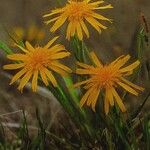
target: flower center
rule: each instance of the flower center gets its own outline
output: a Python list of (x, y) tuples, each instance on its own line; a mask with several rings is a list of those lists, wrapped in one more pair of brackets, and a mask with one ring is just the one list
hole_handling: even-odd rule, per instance
[(36, 50), (35, 51), (29, 54), (28, 53), (28, 58), (26, 62), (26, 68), (30, 70), (39, 70), (43, 67), (47, 67), (50, 63), (50, 59), (48, 53), (48, 51), (39, 47), (34, 49)]
[(117, 70), (111, 66), (112, 67), (108, 66), (104, 66), (103, 68), (99, 69), (97, 73), (94, 78), (96, 78), (98, 82), (98, 85), (101, 87), (105, 88), (109, 88), (113, 86), (115, 82), (116, 82), (120, 79), (118, 78), (122, 75), (117, 71), (119, 70)]
[(78, 21), (84, 18), (84, 17), (89, 15), (90, 11), (90, 10), (87, 3), (83, 2), (72, 2), (72, 3), (67, 5), (66, 8), (66, 14), (69, 14), (69, 21)]

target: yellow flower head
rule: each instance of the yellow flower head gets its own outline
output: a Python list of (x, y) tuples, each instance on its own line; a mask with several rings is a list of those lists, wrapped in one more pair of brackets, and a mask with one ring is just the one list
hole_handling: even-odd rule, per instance
[(132, 83), (126, 79), (125, 78), (125, 77), (130, 75), (134, 72), (133, 71), (140, 63), (138, 60), (131, 64), (127, 66), (123, 67), (128, 60), (130, 59), (130, 55), (124, 56), (122, 56), (118, 58), (114, 61), (108, 65), (103, 65), (98, 59), (94, 53), (92, 51), (91, 55), (91, 59), (92, 58), (95, 65), (96, 66), (93, 66), (78, 62), (77, 65), (81, 68), (77, 69), (76, 73), (82, 75), (89, 75), (89, 79), (86, 80), (75, 84), (74, 86), (77, 87), (84, 84), (83, 89), (84, 87), (87, 91), (83, 96), (80, 102), (81, 107), (85, 104), (92, 107), (93, 111), (95, 111), (95, 106), (98, 99), (99, 94), (102, 90), (105, 92), (104, 107), (105, 113), (108, 114), (110, 105), (113, 106), (115, 102), (117, 103), (122, 112), (123, 112), (127, 111), (121, 99), (116, 90), (116, 89), (119, 85), (127, 91), (137, 96), (138, 95), (138, 91), (143, 91), (144, 89)]
[(25, 43), (26, 48), (20, 47), (22, 46), (17, 45), (22, 51), (22, 53), (16, 54), (12, 54), (7, 56), (8, 59), (16, 61), (12, 64), (9, 64), (4, 66), (4, 69), (11, 70), (20, 69), (20, 71), (15, 75), (14, 76), (11, 81), (10, 84), (12, 84), (20, 78), (20, 83), (18, 87), (18, 89), (22, 91), (24, 87), (27, 83), (32, 77), (32, 90), (35, 92), (37, 89), (37, 85), (39, 73), (40, 75), (42, 80), (47, 87), (48, 83), (49, 85), (48, 80), (54, 85), (52, 86), (57, 86), (57, 83), (55, 78), (52, 73), (52, 71), (56, 72), (63, 76), (66, 75), (72, 71), (66, 66), (60, 63), (59, 60), (60, 59), (64, 58), (70, 55), (70, 53), (66, 51), (65, 47), (63, 45), (57, 44), (53, 46), (52, 45), (54, 42), (58, 37), (55, 37), (50, 41), (43, 47), (34, 47), (28, 42)]
[[(26, 29), (22, 27), (17, 26), (19, 27), (15, 27), (14, 26), (13, 31), (17, 37), (13, 37), (15, 38), (15, 40), (19, 41), (23, 40), (24, 41), (28, 41), (32, 43), (35, 42), (33, 43), (37, 43), (39, 41), (43, 40), (45, 36), (45, 31), (42, 29), (41, 29), (35, 25), (33, 24), (32, 24)], [(10, 44), (14, 46), (14, 42), (13, 44)], [(13, 36), (13, 33), (12, 34)]]
[[(99, 20), (110, 21), (111, 20), (95, 12), (97, 10), (107, 9), (113, 7), (111, 5), (99, 6), (105, 1), (98, 0), (95, 2), (90, 2), (93, 0), (68, 0), (68, 3), (63, 8), (59, 8), (51, 11), (52, 12), (43, 16), (46, 17), (51, 17), (53, 18), (45, 22), (48, 24), (54, 22), (54, 23), (50, 30), (51, 32), (55, 32), (59, 27), (63, 25), (66, 20), (68, 23), (66, 38), (70, 41), (70, 37), (74, 36), (76, 33), (78, 37), (81, 41), (83, 38), (83, 32), (85, 33), (88, 38), (89, 36), (89, 32), (85, 22), (87, 22), (91, 25), (100, 33), (101, 31), (101, 29), (106, 29), (107, 27), (103, 25), (99, 22)], [(55, 17), (52, 17), (53, 16)]]

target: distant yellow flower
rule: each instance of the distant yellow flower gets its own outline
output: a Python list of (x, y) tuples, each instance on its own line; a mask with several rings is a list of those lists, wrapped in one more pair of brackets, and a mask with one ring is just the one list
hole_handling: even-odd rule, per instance
[(15, 27), (14, 26), (13, 31), (16, 35), (19, 40), (20, 40), (24, 39), (25, 31), (22, 27)]
[[(11, 33), (13, 37), (16, 41), (29, 41), (29, 42), (37, 44), (38, 42), (44, 39), (46, 33), (45, 33), (44, 29), (40, 29), (39, 27), (34, 24), (31, 24), (27, 29), (20, 26), (14, 27), (12, 31), (14, 32)], [(15, 44), (13, 40), (13, 44), (12, 41), (10, 42), (11, 46), (15, 46)]]
[(71, 71), (68, 67), (60, 63), (59, 60), (60, 59), (64, 58), (70, 55), (70, 53), (66, 51), (65, 47), (63, 45), (57, 44), (53, 46), (52, 45), (54, 42), (58, 37), (55, 37), (50, 41), (43, 47), (34, 47), (28, 42), (25, 43), (26, 48), (20, 47), (22, 46), (17, 45), (23, 52), (24, 53), (14, 54), (8, 55), (7, 58), (11, 60), (15, 61), (14, 64), (9, 64), (4, 66), (4, 69), (11, 70), (20, 69), (20, 71), (15, 75), (14, 76), (11, 81), (10, 84), (12, 84), (20, 78), (21, 78), (20, 83), (18, 87), (18, 89), (22, 91), (24, 87), (27, 83), (32, 77), (32, 90), (35, 92), (37, 89), (37, 85), (39, 74), (40, 74), (42, 80), (47, 87), (48, 83), (49, 85), (48, 80), (56, 87), (57, 86), (57, 82), (55, 78), (52, 73), (52, 71), (56, 72), (63, 76), (68, 75), (66, 74), (71, 72)]
[(33, 24), (31, 25), (30, 25), (26, 32), (26, 36), (25, 34), (26, 37), (25, 37), (27, 41), (33, 41), (37, 42), (38, 41), (43, 40), (46, 35), (44, 34), (46, 34), (44, 30), (45, 29), (40, 28), (37, 26)]
[(66, 20), (68, 23), (66, 39), (70, 40), (70, 37), (74, 36), (76, 33), (78, 37), (81, 41), (83, 38), (83, 32), (85, 33), (88, 38), (89, 36), (89, 32), (85, 22), (86, 21), (90, 24), (100, 33), (101, 31), (101, 29), (106, 29), (107, 27), (103, 25), (99, 22), (99, 20), (110, 21), (111, 20), (95, 12), (95, 10), (101, 10), (110, 8), (114, 8), (110, 5), (100, 6), (105, 1), (98, 0), (94, 2), (90, 2), (93, 0), (68, 0), (68, 3), (63, 8), (59, 8), (51, 11), (52, 12), (43, 16), (46, 17), (50, 17), (54, 15), (57, 15), (51, 19), (45, 22), (48, 24), (54, 22), (54, 23), (51, 29), (50, 30), (51, 32), (55, 32), (59, 27), (63, 25)]
[(76, 73), (82, 75), (89, 75), (89, 78), (86, 80), (75, 84), (74, 86), (77, 87), (84, 84), (83, 89), (84, 87), (87, 91), (83, 96), (80, 102), (80, 104), (81, 108), (85, 103), (87, 106), (91, 106), (94, 112), (95, 110), (95, 106), (99, 95), (101, 91), (105, 92), (104, 107), (105, 113), (108, 114), (109, 110), (109, 105), (113, 106), (115, 102), (117, 103), (122, 112), (126, 112), (126, 109), (121, 99), (116, 90), (116, 89), (119, 85), (127, 91), (137, 96), (138, 95), (138, 91), (143, 91), (144, 89), (132, 83), (126, 79), (125, 78), (125, 77), (130, 75), (134, 72), (133, 71), (140, 63), (138, 60), (131, 64), (127, 66), (123, 67), (128, 60), (130, 59), (130, 55), (124, 56), (124, 55), (118, 58), (110, 64), (108, 65), (103, 65), (98, 59), (96, 55), (92, 52), (91, 57), (95, 65), (95, 66), (88, 65), (83, 63), (77, 62), (77, 65), (81, 67), (77, 69)]

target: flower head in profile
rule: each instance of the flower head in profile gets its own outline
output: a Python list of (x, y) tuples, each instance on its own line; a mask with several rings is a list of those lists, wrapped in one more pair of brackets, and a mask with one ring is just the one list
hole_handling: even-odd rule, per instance
[(101, 31), (101, 29), (106, 29), (107, 27), (101, 24), (100, 21), (100, 20), (104, 21), (108, 21), (111, 22), (110, 19), (107, 18), (101, 15), (96, 12), (97, 10), (101, 10), (111, 8), (113, 7), (109, 4), (104, 6), (105, 5), (100, 5), (104, 3), (104, 1), (100, 0), (94, 1), (96, 2), (90, 2), (93, 0), (68, 0), (68, 3), (62, 8), (60, 8), (53, 10), (48, 14), (44, 15), (44, 17), (50, 17), (52, 18), (47, 21), (46, 20), (46, 24), (54, 23), (50, 30), (52, 32), (54, 32), (59, 28), (67, 21), (68, 24), (67, 29), (66, 39), (70, 40), (70, 38), (76, 34), (81, 41), (83, 38), (83, 37), (84, 32), (86, 36), (89, 37), (89, 32), (86, 23), (87, 22), (93, 27), (100, 33)]
[(4, 65), (4, 69), (11, 70), (15, 70), (19, 69), (18, 73), (14, 75), (10, 83), (11, 84), (12, 84), (19, 79), (20, 79), (20, 83), (18, 87), (18, 89), (22, 91), (24, 87), (31, 78), (32, 90), (35, 92), (37, 89), (38, 77), (40, 76), (42, 80), (46, 86), (49, 84), (49, 80), (55, 87), (57, 86), (57, 82), (53, 74), (52, 73), (53, 71), (63, 76), (68, 75), (66, 74), (71, 72), (71, 71), (68, 67), (59, 62), (59, 60), (66, 57), (70, 55), (70, 53), (66, 51), (65, 47), (62, 45), (58, 44), (51, 46), (58, 37), (56, 37), (51, 40), (43, 47), (34, 47), (28, 42), (25, 43), (26, 48), (20, 47), (22, 46), (17, 45), (22, 51), (22, 53), (8, 55), (7, 58), (14, 61), (14, 63), (12, 64)]
[(105, 92), (104, 105), (105, 114), (108, 114), (109, 110), (109, 107), (114, 105), (116, 102), (123, 113), (127, 110), (126, 109), (116, 89), (120, 86), (121, 87), (128, 92), (132, 94), (137, 96), (139, 91), (143, 91), (144, 89), (132, 83), (126, 79), (126, 76), (128, 76), (132, 74), (134, 69), (141, 63), (138, 60), (133, 63), (129, 65), (124, 67), (124, 66), (130, 58), (130, 56), (129, 55), (125, 56), (124, 55), (118, 58), (114, 61), (108, 65), (103, 65), (99, 60), (96, 55), (92, 52), (91, 53), (91, 57), (95, 66), (88, 65), (83, 63), (77, 62), (77, 65), (81, 68), (77, 68), (76, 73), (82, 75), (89, 75), (88, 79), (75, 84), (74, 86), (77, 87), (83, 85), (83, 88), (86, 89), (86, 93), (83, 96), (80, 102), (80, 104), (81, 108), (85, 103), (87, 106), (91, 106), (91, 107), (95, 112), (95, 107), (98, 100), (98, 97), (101, 91)]

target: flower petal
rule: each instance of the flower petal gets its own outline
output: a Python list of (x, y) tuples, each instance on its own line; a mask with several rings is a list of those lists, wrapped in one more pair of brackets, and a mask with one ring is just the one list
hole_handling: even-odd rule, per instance
[(125, 112), (126, 110), (126, 109), (120, 97), (114, 88), (112, 89), (112, 93), (118, 105), (122, 112)]
[(77, 28), (76, 29), (77, 35), (80, 41), (81, 40), (83, 39), (82, 29), (81, 26), (79, 22), (77, 22)]
[(137, 92), (132, 88), (126, 84), (125, 84), (121, 82), (117, 82), (117, 84), (118, 84), (122, 87), (127, 91), (131, 93), (132, 94), (136, 95), (137, 97), (138, 93), (139, 92)]
[(44, 22), (47, 24), (47, 25), (57, 20), (58, 20), (59, 16), (57, 17), (56, 17), (47, 21)]
[(58, 67), (53, 65), (49, 65), (49, 68), (62, 76), (68, 76), (68, 73), (63, 70), (62, 69)]
[(10, 85), (14, 83), (16, 81), (23, 75), (27, 72), (27, 70), (23, 68), (21, 71), (19, 71), (16, 75), (15, 74), (11, 80)]
[(110, 21), (111, 20), (97, 13), (92, 13), (92, 16), (95, 18), (102, 20)]
[(5, 65), (4, 64), (3, 69), (8, 70), (13, 70), (21, 68), (25, 66), (25, 64), (23, 63), (19, 63), (21, 64), (11, 64)]
[(62, 13), (64, 10), (60, 8), (53, 10), (49, 13), (43, 16), (44, 17), (49, 17), (56, 14)]
[(45, 73), (44, 69), (41, 69), (40, 71), (40, 75), (42, 79), (42, 80), (46, 86), (48, 86), (48, 82), (47, 77)]
[(106, 89), (106, 95), (108, 99), (111, 106), (114, 106), (114, 101), (112, 91), (111, 89)]
[(95, 19), (94, 19), (91, 17), (85, 17), (85, 19), (97, 30), (100, 34), (101, 32), (101, 30), (99, 26), (99, 22)]
[(104, 109), (106, 116), (108, 114), (109, 110), (109, 101), (107, 95), (105, 95), (104, 104)]
[(64, 70), (69, 73), (72, 73), (72, 70), (68, 67), (62, 64), (57, 61), (53, 61), (52, 63), (51, 61), (51, 64), (57, 67), (62, 69), (63, 70)]
[(111, 63), (111, 65), (115, 65), (116, 68), (120, 68), (121, 67), (126, 63), (127, 63), (127, 62), (130, 58), (132, 56), (129, 55), (125, 56), (123, 55), (121, 56)]
[(83, 68), (88, 69), (94, 68), (94, 67), (81, 62), (76, 62), (77, 65)]
[(88, 99), (89, 95), (92, 93), (93, 89), (94, 88), (90, 88), (83, 96), (81, 100), (80, 101), (80, 107), (81, 107), (85, 104)]
[(26, 60), (27, 56), (24, 54), (10, 54), (12, 55), (7, 55), (7, 58), (11, 60), (17, 60), (15, 61), (19, 60), (22, 61)]
[(23, 52), (28, 53), (29, 51), (21, 46), (17, 44), (14, 44), (19, 48), (23, 51)]
[(60, 26), (62, 26), (65, 21), (66, 21), (67, 17), (68, 16), (61, 15), (58, 19), (54, 24), (50, 30), (51, 32), (55, 32)]
[(143, 91), (144, 89), (144, 88), (136, 85), (122, 77), (121, 80), (130, 86), (138, 90)]
[(29, 73), (28, 71), (20, 81), (20, 83), (18, 87), (18, 89), (22, 91), (24, 87), (30, 79), (32, 75), (32, 74), (31, 70)]
[(55, 37), (46, 44), (47, 45), (43, 47), (46, 49), (47, 49), (60, 37), (58, 36)]
[(123, 73), (124, 72), (132, 71), (133, 70), (138, 66), (139, 66), (140, 63), (137, 59), (137, 61), (126, 67), (119, 70)]
[(96, 9), (109, 9), (114, 7), (110, 4), (104, 6), (93, 8)]
[(97, 88), (95, 92), (95, 94), (93, 98), (91, 106), (93, 111), (95, 112), (95, 110), (96, 102), (97, 102), (100, 91), (101, 90)]
[(82, 81), (75, 84), (72, 86), (75, 88), (82, 85), (91, 81), (91, 79), (87, 79), (87, 80)]
[(32, 88), (33, 92), (36, 92), (37, 91), (37, 87), (38, 77), (38, 70), (36, 70), (35, 72), (34, 70), (32, 81)]
[(55, 88), (56, 86), (57, 88), (57, 82), (55, 78), (51, 72), (51, 71), (45, 68), (45, 73)]
[(27, 40), (25, 43), (25, 44), (28, 50), (32, 52), (36, 50), (35, 49)]
[(102, 63), (101, 63), (95, 53), (93, 51), (89, 53), (91, 54), (90, 55), (95, 65), (99, 67), (103, 67)]
[(89, 32), (87, 28), (87, 27), (83, 21), (80, 21), (81, 26), (87, 37), (88, 39), (89, 37)]
[(54, 54), (49, 58), (54, 59), (59, 59), (64, 58), (70, 55), (70, 53), (68, 52), (60, 52), (55, 54)]
[(67, 29), (67, 32), (66, 37), (69, 41), (70, 40), (72, 29), (71, 31), (72, 27), (72, 22), (69, 22)]

